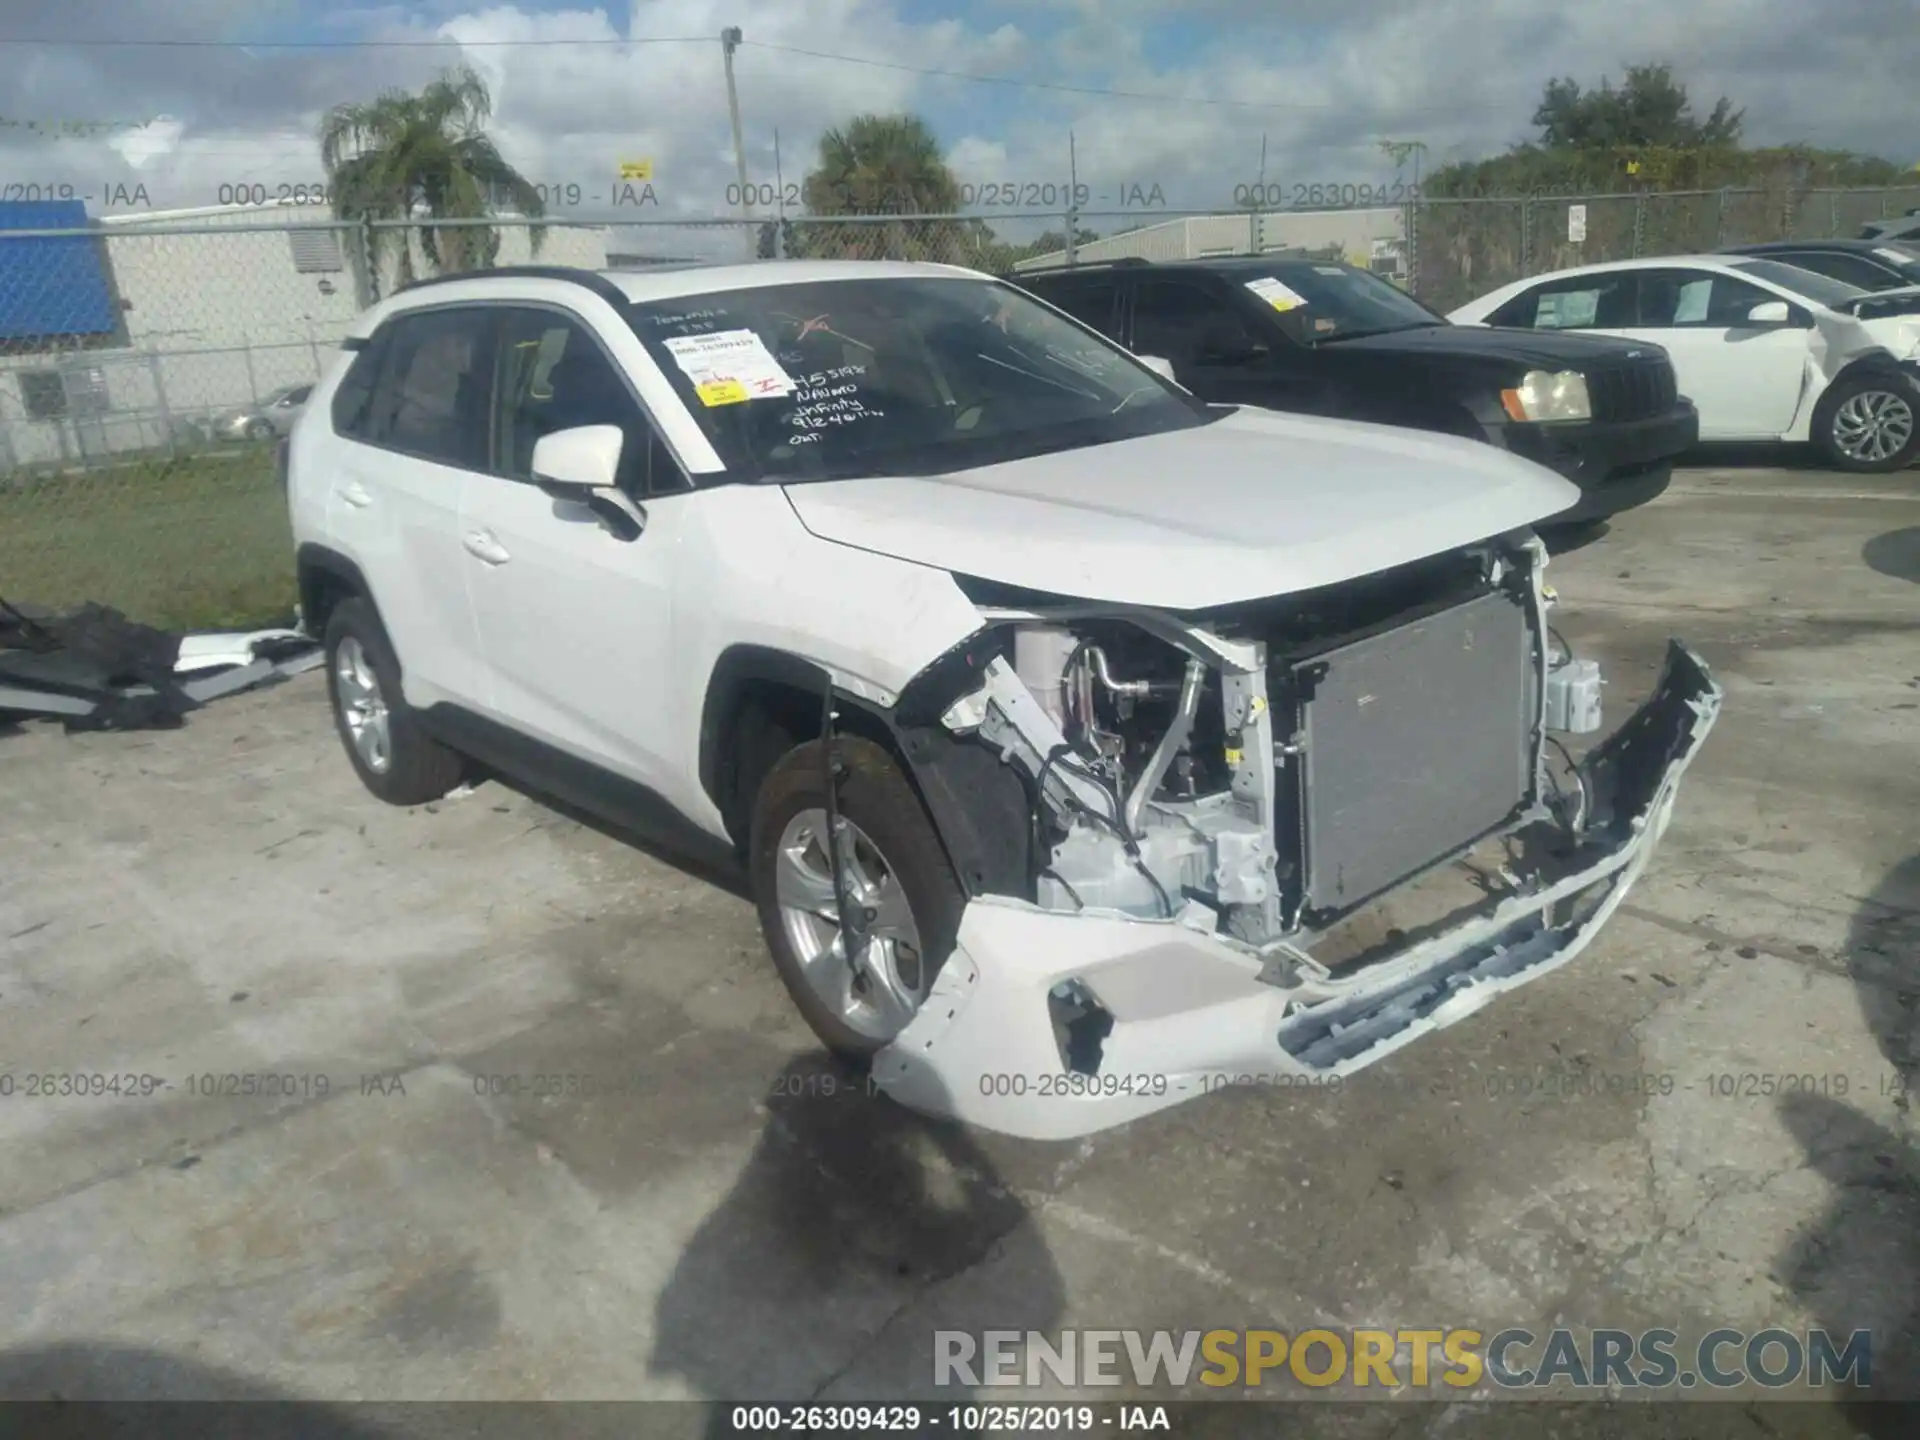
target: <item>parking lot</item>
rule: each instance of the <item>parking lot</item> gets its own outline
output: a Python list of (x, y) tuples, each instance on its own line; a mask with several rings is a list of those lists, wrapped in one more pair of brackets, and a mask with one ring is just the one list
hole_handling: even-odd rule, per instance
[[(752, 906), (736, 893), (495, 783), (411, 812), (373, 802), (338, 752), (318, 673), (207, 708), (177, 732), (70, 736), (40, 725), (0, 737), (0, 1067), (14, 1082), (0, 1110), (0, 1394), (263, 1394), (390, 1399), (868, 1397), (931, 1395), (932, 1331), (1360, 1326), (1871, 1329), (1876, 1392), (1919, 1395), (1920, 1138), (1909, 1103), (1920, 1036), (1920, 471), (1880, 480), (1743, 462), (1683, 471), (1667, 495), (1554, 561), (1561, 632), (1607, 666), (1609, 726), (1648, 691), (1668, 634), (1692, 641), (1726, 687), (1725, 713), (1689, 776), (1661, 855), (1602, 938), (1575, 964), (1332, 1091), (1222, 1092), (1080, 1143), (1049, 1147), (937, 1126), (831, 1079), (765, 958)], [(1715, 1405), (1711, 1434), (1891, 1435), (1874, 1416), (1776, 1405)], [(1384, 1403), (1338, 1411), (1340, 1434), (1425, 1433), (1410, 1414)], [(33, 1076), (126, 1076), (115, 1095), (30, 1094)], [(1516, 1407), (1495, 1404), (1474, 1433), (1531, 1433)]]

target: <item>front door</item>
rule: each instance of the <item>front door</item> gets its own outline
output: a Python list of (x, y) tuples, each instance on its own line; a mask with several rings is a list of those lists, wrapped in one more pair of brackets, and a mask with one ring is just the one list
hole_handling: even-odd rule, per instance
[[(494, 377), (489, 470), (469, 486), (460, 530), (490, 684), (486, 709), (514, 729), (661, 791), (671, 725), (672, 593), (678, 534), (697, 499), (588, 322), (561, 310), (527, 306), (503, 311)], [(623, 540), (589, 509), (549, 497), (532, 480), (534, 443), (545, 433), (591, 424), (618, 424), (625, 433), (620, 486), (645, 512), (646, 524), (637, 539)]]

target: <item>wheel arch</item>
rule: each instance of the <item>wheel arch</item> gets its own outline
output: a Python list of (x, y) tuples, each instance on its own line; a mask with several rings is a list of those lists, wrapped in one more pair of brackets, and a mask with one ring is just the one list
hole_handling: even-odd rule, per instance
[[(905, 724), (899, 712), (835, 689), (836, 730), (871, 740), (890, 753), (921, 802), (966, 894), (1001, 893), (1031, 899), (1030, 832), (1031, 797), (1015, 771), (977, 741), (957, 739), (937, 724)], [(753, 801), (768, 770), (793, 746), (817, 738), (830, 674), (820, 663), (776, 648), (742, 644), (724, 651), (714, 665), (702, 704), (697, 764), (700, 787), (719, 811), (736, 848), (745, 849)]]
[(298, 548), (296, 554), (297, 593), (302, 624), (308, 633), (317, 637), (322, 636), (334, 608), (344, 599), (356, 597), (363, 599), (379, 613), (364, 574), (355, 562), (329, 547), (313, 542), (304, 542)]

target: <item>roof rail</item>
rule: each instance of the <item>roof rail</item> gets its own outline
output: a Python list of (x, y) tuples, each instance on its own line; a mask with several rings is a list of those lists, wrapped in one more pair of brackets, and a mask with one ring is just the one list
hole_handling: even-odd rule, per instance
[(1105, 260), (1057, 264), (1020, 269), (1016, 268), (1015, 273), (1027, 275), (1052, 273), (1062, 271), (1077, 271), (1121, 267), (1150, 266), (1159, 263), (1142, 256), (1124, 256)]
[(469, 280), (492, 279), (544, 279), (578, 284), (618, 307), (629, 303), (628, 295), (600, 272), (579, 267), (524, 265), (515, 265), (416, 279), (398, 287), (394, 292), (395, 296), (431, 286)]

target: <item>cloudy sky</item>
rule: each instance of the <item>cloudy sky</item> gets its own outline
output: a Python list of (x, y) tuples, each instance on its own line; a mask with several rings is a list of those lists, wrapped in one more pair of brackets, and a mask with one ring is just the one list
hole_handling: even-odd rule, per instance
[(21, 198), (24, 186), (70, 186), (101, 213), (138, 184), (154, 209), (212, 203), (223, 186), (287, 186), (321, 180), (313, 132), (327, 106), (418, 83), (449, 63), (468, 62), (492, 80), (500, 145), (532, 180), (580, 190), (582, 214), (607, 210), (622, 159), (651, 159), (658, 216), (727, 214), (734, 169), (718, 31), (733, 24), (745, 32), (736, 65), (750, 177), (774, 180), (776, 134), (787, 181), (801, 174), (821, 130), (862, 110), (914, 109), (932, 121), (958, 174), (971, 184), (1065, 182), (1073, 134), (1079, 178), (1111, 207), (1142, 198), (1191, 208), (1219, 205), (1259, 173), (1264, 135), (1268, 181), (1387, 185), (1397, 177), (1378, 142), (1415, 139), (1428, 145), (1427, 165), (1491, 153), (1524, 136), (1543, 81), (1559, 73), (1590, 81), (1633, 60), (1671, 61), (1704, 111), (1721, 92), (1746, 107), (1752, 142), (1804, 141), (1920, 161), (1912, 88), (1916, 44), (1908, 7), (1886, 0), (1629, 0), (1564, 8), (1534, 0), (809, 0), (620, 0), (590, 9), (538, 3), (486, 7), (454, 0), (358, 5), (312, 0), (6, 0), (0, 25), (0, 197)]

